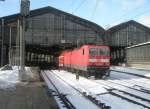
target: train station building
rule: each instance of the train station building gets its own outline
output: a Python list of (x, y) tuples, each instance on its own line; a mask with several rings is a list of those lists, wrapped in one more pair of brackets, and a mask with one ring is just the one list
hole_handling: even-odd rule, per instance
[[(125, 63), (126, 61), (126, 55), (125, 48), (132, 45), (149, 41), (150, 39), (150, 28), (147, 27), (137, 22), (130, 20), (132, 21), (125, 22), (105, 30), (100, 26), (92, 22), (73, 15), (54, 8), (49, 6), (47, 7), (41, 8), (30, 11), (30, 16), (26, 18), (25, 35), (25, 47), (26, 45), (25, 61), (26, 65), (38, 66), (41, 65), (53, 65), (57, 64), (57, 58), (62, 50), (75, 48), (84, 44), (88, 44), (109, 45), (111, 49), (111, 58), (112, 56), (111, 62), (112, 64)], [(18, 48), (19, 50), (19, 24), (20, 14), (16, 14), (8, 16), (2, 17), (0, 23), (0, 37), (2, 41), (2, 33), (3, 35), (3, 50), (3, 54), (3, 60), (1, 61), (3, 65), (8, 64), (10, 56), (12, 64), (19, 64), (19, 58), (18, 58), (20, 54)], [(4, 25), (2, 25), (2, 20), (4, 21)]]
[[(79, 46), (83, 44), (103, 44), (103, 38), (105, 31), (103, 28), (96, 24), (87, 20), (81, 18), (62, 11), (51, 7), (46, 7), (42, 8), (33, 10), (30, 12), (30, 16), (26, 19), (25, 36), (26, 54), (26, 64), (35, 65), (36, 67), (36, 64), (40, 65), (49, 64), (54, 65), (56, 58), (63, 49), (71, 49), (71, 48)], [(18, 46), (19, 48), (19, 30), (18, 32), (19, 24), (19, 18), (20, 14), (15, 14), (9, 16), (3, 17), (0, 19), (4, 19), (4, 26), (2, 26), (2, 21), (0, 24), (1, 24), (1, 28), (3, 28), (4, 34), (4, 39), (3, 54), (4, 58), (3, 63), (4, 65), (8, 63), (8, 57), (9, 51), (10, 51), (13, 58), (12, 59), (12, 63), (17, 64), (19, 63), (18, 59), (19, 55)], [(9, 43), (11, 39), (11, 51), (9, 49)]]
[(111, 60), (113, 64), (125, 63), (126, 61), (126, 47), (127, 47), (141, 43), (143, 43), (149, 41), (150, 41), (150, 28), (143, 25), (135, 21), (131, 20), (127, 22), (125, 22), (110, 28), (106, 31), (106, 35), (105, 39), (107, 44), (110, 46), (111, 50), (111, 55), (112, 59)]

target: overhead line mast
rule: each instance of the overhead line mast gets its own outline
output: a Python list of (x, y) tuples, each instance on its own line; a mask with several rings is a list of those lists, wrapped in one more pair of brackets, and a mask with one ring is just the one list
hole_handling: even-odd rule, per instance
[(25, 36), (24, 38), (25, 34), (25, 21), (27, 16), (29, 16), (30, 10), (30, 1), (28, 0), (21, 0), (21, 5), (20, 12), (21, 16), (20, 17), (21, 22), (20, 27), (20, 62), (21, 70), (24, 71), (25, 63)]
[[(1, 22), (2, 24), (1, 25), (2, 29), (1, 27), (2, 34), (1, 35), (1, 41), (0, 39), (1, 43), (1, 68), (3, 65), (3, 44), (4, 32), (4, 19), (2, 17)], [(4, 0), (0, 0), (1, 1), (6, 1)]]

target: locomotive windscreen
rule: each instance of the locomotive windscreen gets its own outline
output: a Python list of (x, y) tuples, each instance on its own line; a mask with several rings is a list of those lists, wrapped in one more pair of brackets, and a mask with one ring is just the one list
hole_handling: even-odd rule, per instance
[(93, 56), (97, 56), (102, 55), (109, 56), (109, 49), (107, 48), (90, 48), (90, 55)]

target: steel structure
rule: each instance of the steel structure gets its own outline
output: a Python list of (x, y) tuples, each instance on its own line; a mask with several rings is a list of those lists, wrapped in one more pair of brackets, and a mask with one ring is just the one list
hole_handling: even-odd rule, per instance
[[(30, 15), (25, 21), (26, 26), (25, 27), (25, 43), (27, 52), (26, 53), (26, 63), (30, 61), (31, 61), (32, 64), (38, 62), (36, 61), (43, 62), (48, 62), (51, 60), (55, 60), (53, 57), (59, 54), (62, 48), (63, 49), (76, 47), (78, 42), (78, 46), (84, 44), (94, 43), (95, 44), (103, 44), (103, 38), (105, 31), (104, 29), (96, 24), (86, 20), (70, 14), (51, 7), (46, 7), (34, 10), (30, 11)], [(10, 25), (11, 27), (11, 35), (12, 54), (13, 56), (12, 63), (17, 63), (19, 53), (16, 49), (19, 45), (18, 40), (18, 34), (21, 34), (17, 32), (18, 28), (18, 21), (20, 14), (16, 14), (8, 16), (2, 18), (5, 19), (5, 31), (4, 44), (6, 48), (8, 48), (9, 37), (10, 35), (9, 30), (10, 32)], [(5, 63), (8, 63), (5, 59)], [(8, 50), (7, 49), (6, 54), (7, 54)]]
[(129, 47), (125, 48), (127, 49), (127, 63), (129, 66), (144, 67), (150, 68), (150, 42), (145, 42), (147, 43), (143, 43)]
[(115, 26), (107, 30), (106, 33), (105, 41), (111, 48), (111, 54), (112, 60), (111, 60), (113, 64), (123, 63), (126, 62), (126, 54), (125, 47), (126, 47), (137, 44), (146, 42), (150, 40), (150, 28), (147, 27), (143, 25), (132, 20), (131, 21), (125, 22)]

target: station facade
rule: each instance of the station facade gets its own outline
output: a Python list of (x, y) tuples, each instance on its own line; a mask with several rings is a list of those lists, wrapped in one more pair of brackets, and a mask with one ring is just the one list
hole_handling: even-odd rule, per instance
[[(26, 48), (25, 59), (27, 65), (44, 65), (43, 63), (51, 65), (57, 64), (56, 61), (58, 56), (62, 50), (68, 49), (72, 49), (80, 46), (84, 44), (91, 44), (106, 45), (110, 46), (111, 52), (111, 63), (115, 65), (126, 62), (126, 47), (128, 47), (136, 44), (145, 42), (150, 41), (150, 28), (132, 20), (127, 22), (122, 23), (113, 27), (112, 27), (105, 31), (102, 27), (94, 23), (89, 21), (73, 15), (51, 7), (45, 7), (43, 8), (37, 9), (30, 11), (30, 16), (26, 18), (25, 35), (25, 42)], [(20, 14), (15, 14), (8, 16), (2, 17), (0, 21), (0, 32), (1, 46), (2, 44), (2, 35), (3, 37), (3, 61), (3, 65), (8, 64), (10, 56), (12, 60), (11, 61), (12, 63), (19, 64), (19, 42), (19, 32)]]
[[(26, 56), (26, 64), (30, 64), (35, 65), (33, 64), (37, 63), (41, 65), (41, 62), (47, 62), (45, 63), (55, 61), (57, 55), (58, 56), (61, 51), (61, 50), (69, 48), (70, 49), (79, 46), (83, 44), (97, 44), (102, 45), (103, 43), (103, 37), (105, 33), (105, 30), (101, 27), (94, 23), (89, 21), (73, 15), (51, 7), (46, 7), (34, 10), (30, 11), (30, 16), (26, 18), (25, 34)], [(1, 21), (1, 28), (5, 29), (4, 30), (4, 41), (3, 54), (4, 58), (3, 62), (4, 64), (8, 63), (10, 39), (11, 36), (11, 51), (12, 63), (19, 64), (19, 35), (20, 29), (19, 23), (21, 23), (20, 18), (20, 14), (15, 14), (9, 16), (3, 17), (0, 19), (4, 19), (4, 24), (3, 26)], [(1, 32), (1, 38), (2, 36), (2, 30)]]
[(135, 21), (131, 20), (132, 21), (125, 22), (110, 28), (106, 31), (105, 42), (106, 44), (110, 46), (111, 50), (111, 58), (112, 56), (111, 63), (112, 63), (116, 65), (120, 63), (120, 64), (122, 63), (126, 63), (126, 47), (132, 46), (137, 44), (146, 42), (150, 41), (150, 28), (143, 25)]

